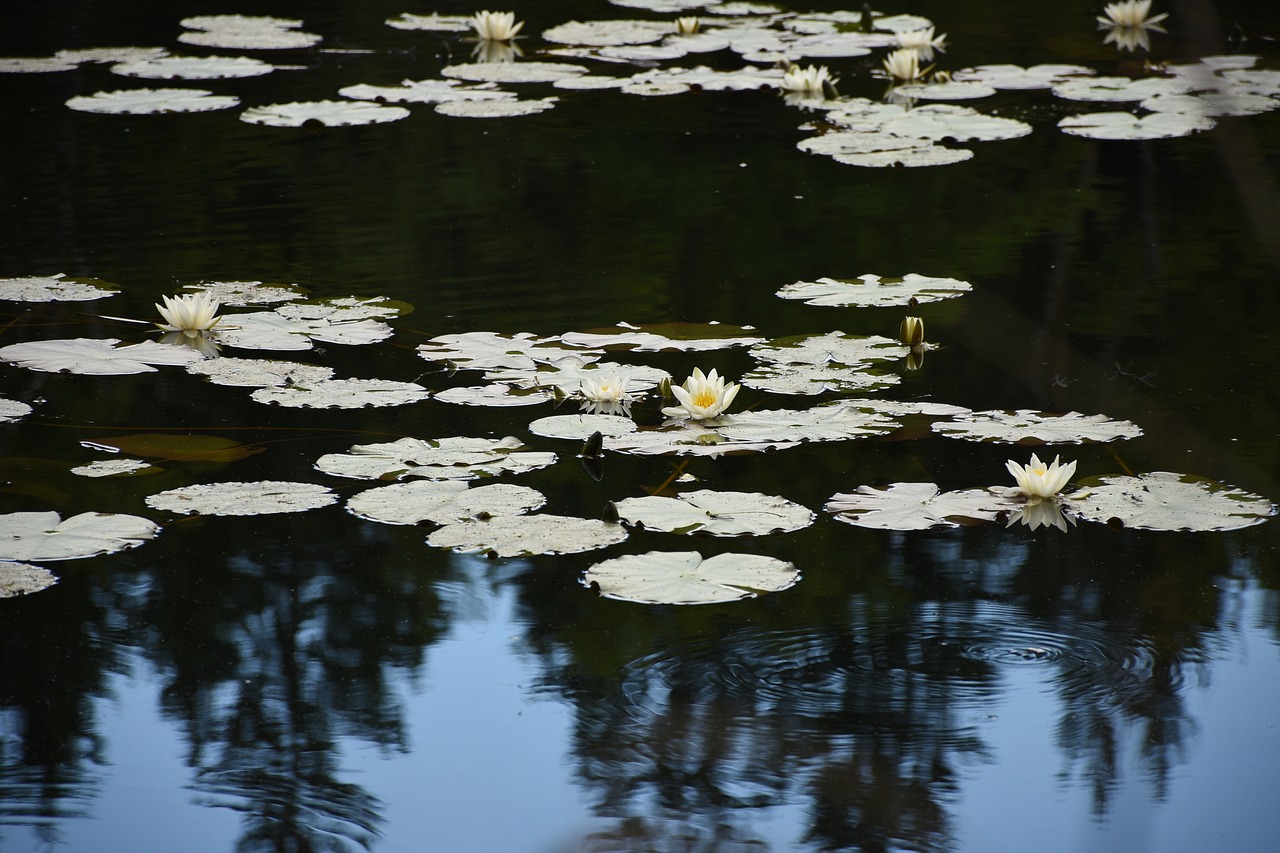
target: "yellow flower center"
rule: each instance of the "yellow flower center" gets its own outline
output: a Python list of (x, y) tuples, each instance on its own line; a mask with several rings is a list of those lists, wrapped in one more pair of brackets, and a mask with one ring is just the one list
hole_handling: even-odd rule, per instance
[(691, 395), (692, 402), (700, 408), (708, 408), (714, 405), (717, 401), (717, 396), (713, 391), (707, 390), (701, 390)]

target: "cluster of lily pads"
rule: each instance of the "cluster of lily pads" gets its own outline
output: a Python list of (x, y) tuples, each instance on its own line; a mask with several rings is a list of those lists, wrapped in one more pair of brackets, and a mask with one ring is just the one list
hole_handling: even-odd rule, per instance
[[(204, 282), (156, 305), (160, 321), (108, 318), (158, 327), (160, 340), (76, 339), (34, 340), (0, 347), (0, 362), (31, 370), (106, 375), (182, 368), (213, 383), (253, 388), (252, 399), (265, 404), (323, 409), (407, 405), (429, 399), (457, 405), (508, 407), (577, 405), (578, 412), (545, 415), (528, 422), (529, 433), (579, 446), (588, 473), (603, 453), (709, 457), (783, 450), (807, 443), (858, 440), (924, 427), (942, 437), (1034, 445), (1116, 441), (1143, 434), (1135, 424), (1094, 414), (971, 410), (953, 405), (846, 396), (891, 386), (929, 351), (921, 318), (908, 315), (894, 337), (831, 332), (768, 340), (754, 328), (712, 323), (643, 328), (631, 325), (548, 336), (478, 332), (441, 334), (416, 347), (419, 357), (440, 366), (441, 389), (392, 379), (341, 379), (319, 364), (226, 356), (226, 350), (309, 350), (315, 340), (344, 345), (372, 345), (394, 334), (387, 321), (411, 309), (387, 298), (307, 300), (301, 288), (248, 282)], [(677, 479), (675, 495), (619, 496), (601, 520), (542, 513), (546, 497), (528, 486), (483, 482), (551, 466), (560, 456), (513, 437), (406, 437), (390, 442), (357, 445), (318, 457), (313, 467), (325, 475), (383, 483), (348, 497), (345, 508), (360, 518), (385, 524), (433, 524), (427, 545), (500, 557), (585, 552), (618, 544), (636, 529), (702, 536), (766, 536), (798, 530), (815, 522), (814, 512), (781, 496), (710, 490), (683, 491), (692, 477)], [(1016, 484), (942, 493), (932, 482), (866, 486), (832, 496), (824, 508), (839, 521), (868, 528), (910, 530), (997, 521), (1066, 529), (1079, 520), (1158, 530), (1226, 530), (1261, 523), (1277, 511), (1269, 501), (1219, 483), (1172, 473), (1100, 478), (1062, 495), (1077, 464), (1045, 463), (1033, 454), (1030, 464), (1007, 463)], [(582, 582), (606, 596), (650, 603), (730, 601), (788, 588), (800, 579), (795, 565), (765, 555), (656, 551), (599, 562), (586, 571)], [(51, 511), (0, 515), (0, 560), (39, 562), (90, 556), (138, 546), (160, 532), (157, 523), (136, 516), (89, 512), (64, 521)], [(308, 481), (197, 483), (149, 495), (145, 503), (158, 512), (217, 516), (296, 512), (330, 506), (341, 498), (332, 488)], [(972, 285), (950, 277), (866, 275), (787, 284), (776, 295), (821, 305), (912, 307), (968, 293)], [(0, 299), (29, 302), (104, 299), (120, 291), (105, 283), (50, 276), (0, 280)], [(720, 350), (744, 348), (757, 364), (737, 382), (698, 369), (680, 385), (657, 363), (669, 354)], [(741, 386), (789, 397), (840, 396), (801, 408), (736, 407)], [(144, 459), (114, 458), (71, 469), (84, 476), (140, 476), (160, 470)], [(32, 413), (23, 401), (0, 400), (0, 419), (14, 422)], [(4, 572), (30, 585), (38, 566), (7, 562)], [(126, 447), (85, 442), (90, 449), (121, 450)]]
[[(511, 12), (481, 12), (471, 16), (405, 13), (385, 22), (392, 28), (471, 39), (474, 61), (447, 65), (435, 79), (407, 80), (396, 86), (354, 83), (337, 90), (342, 99), (259, 105), (244, 109), (239, 118), (253, 124), (300, 127), (371, 124), (403, 120), (412, 113), (405, 105), (431, 104), (438, 114), (461, 117), (494, 118), (534, 114), (554, 108), (560, 96), (523, 97), (498, 85), (549, 84), (559, 91), (612, 89), (641, 96), (676, 95), (696, 90), (777, 90), (796, 106), (822, 115), (801, 127), (815, 134), (798, 143), (802, 151), (829, 156), (841, 163), (868, 167), (942, 165), (971, 159), (973, 152), (954, 143), (1015, 139), (1033, 132), (1030, 124), (950, 102), (973, 102), (1012, 90), (1047, 90), (1065, 101), (1122, 105), (1124, 109), (1066, 115), (1057, 124), (1064, 133), (1103, 139), (1148, 139), (1180, 136), (1212, 128), (1219, 117), (1256, 114), (1280, 107), (1280, 71), (1255, 68), (1257, 56), (1211, 56), (1186, 65), (1150, 63), (1145, 77), (1098, 76), (1096, 69), (1070, 64), (1019, 66), (995, 63), (944, 71), (934, 61), (947, 45), (930, 20), (913, 14), (888, 15), (870, 10), (795, 14), (774, 4), (728, 0), (612, 0), (614, 5), (677, 17), (673, 19), (611, 19), (565, 22), (543, 30), (541, 48), (522, 48), (524, 24)], [(213, 80), (245, 77), (301, 68), (246, 56), (175, 56), (162, 48), (128, 48), (57, 52), (53, 57), (0, 59), (0, 72), (51, 72), (71, 70), (84, 63), (110, 63), (113, 74), (159, 80)], [(184, 18), (180, 43), (231, 50), (315, 50), (323, 39), (292, 19), (226, 14)], [(70, 98), (68, 107), (89, 112), (139, 114), (219, 110), (240, 106), (239, 97), (190, 88), (132, 88)], [(1125, 0), (1107, 5), (1097, 22), (1106, 42), (1128, 51), (1150, 50), (1150, 33), (1162, 33), (1167, 14), (1151, 14), (1151, 0)], [(805, 60), (850, 60), (885, 51), (879, 66), (859, 70), (888, 84), (882, 100), (839, 95), (840, 78), (824, 65), (799, 65)], [(667, 63), (724, 51), (736, 54), (742, 65), (733, 71)]]

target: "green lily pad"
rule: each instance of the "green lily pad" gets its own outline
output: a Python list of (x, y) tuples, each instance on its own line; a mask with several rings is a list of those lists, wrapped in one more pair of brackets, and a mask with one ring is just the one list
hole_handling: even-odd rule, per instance
[(204, 434), (158, 433), (141, 433), (106, 437), (88, 440), (85, 445), (94, 449), (104, 449), (140, 457), (175, 462), (206, 462), (227, 463), (237, 461), (263, 452), (263, 446), (247, 445), (220, 436)]
[(674, 552), (651, 551), (645, 554), (624, 556), (598, 563), (587, 570), (582, 579), (584, 585), (596, 590), (604, 597), (646, 604), (705, 604), (737, 601), (787, 589), (799, 582), (800, 574), (793, 564), (762, 555), (724, 553), (705, 559), (696, 551)]

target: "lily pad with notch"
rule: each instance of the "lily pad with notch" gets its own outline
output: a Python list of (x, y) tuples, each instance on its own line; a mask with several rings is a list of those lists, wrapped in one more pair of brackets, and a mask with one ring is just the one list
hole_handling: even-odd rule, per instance
[(336, 476), (360, 479), (376, 479), (395, 480), (412, 477), (440, 480), (465, 480), (526, 472), (552, 465), (557, 459), (555, 453), (531, 451), (517, 438), (492, 439), (457, 436), (435, 439), (402, 438), (395, 442), (353, 446), (347, 454), (325, 454), (314, 464), (318, 470)]
[(646, 604), (708, 604), (738, 601), (788, 589), (800, 581), (800, 573), (793, 564), (767, 556), (736, 553), (722, 553), (706, 559), (697, 551), (668, 552), (652, 551), (644, 554), (622, 556), (593, 565), (583, 574), (582, 583), (607, 598)]
[(948, 421), (935, 423), (932, 428), (937, 433), (946, 437), (977, 441), (1031, 445), (1069, 443), (1067, 444), (1098, 443), (1139, 437), (1143, 434), (1141, 428), (1129, 421), (1111, 419), (1104, 415), (1084, 415), (1075, 411), (1058, 415), (1027, 410), (997, 411), (973, 412), (956, 416)]
[(120, 339), (94, 339), (79, 338), (23, 342), (0, 348), (0, 359), (31, 370), (93, 375), (126, 375), (156, 371), (155, 365), (168, 366), (185, 366), (201, 360), (205, 357), (195, 349), (150, 341), (129, 345), (121, 345)]
[(1263, 523), (1277, 513), (1277, 506), (1268, 499), (1216, 481), (1197, 476), (1167, 472), (1154, 472), (1133, 476), (1108, 476), (1084, 479), (1077, 490), (1065, 496), (1064, 503), (1078, 518), (1129, 528), (1169, 531), (1222, 531), (1237, 530)]
[(537, 510), (545, 504), (545, 495), (529, 487), (507, 484), (492, 484), (471, 488), (465, 482), (454, 480), (418, 480), (369, 489), (349, 498), (346, 510), (359, 517), (388, 524), (411, 525), (426, 521), (442, 525), (474, 519), (521, 515)]
[(782, 287), (775, 295), (785, 299), (799, 299), (811, 305), (847, 307), (852, 306), (869, 306), (891, 307), (927, 303), (953, 298), (972, 290), (972, 285), (967, 282), (951, 278), (932, 277), (909, 273), (901, 278), (884, 277), (874, 274), (865, 274), (853, 279), (821, 278), (815, 281), (799, 281)]
[(834, 514), (837, 520), (860, 527), (891, 530), (918, 530), (969, 525), (993, 521), (1003, 512), (1016, 512), (1024, 505), (1024, 501), (985, 489), (976, 489), (942, 492), (935, 483), (903, 482), (880, 488), (863, 485), (851, 493), (837, 493), (830, 498), (823, 509)]
[(485, 520), (471, 520), (445, 525), (428, 536), (426, 544), (463, 553), (482, 553), (496, 557), (513, 557), (587, 552), (622, 542), (627, 538), (627, 529), (620, 524), (590, 519), (552, 515), (530, 515), (526, 516), (500, 516)]
[(0, 515), (0, 560), (31, 561), (39, 562), (86, 558), (115, 552), (139, 546), (157, 535), (161, 527), (147, 519), (132, 515), (96, 512), (86, 512), (63, 520), (56, 511), (20, 512)]
[(145, 503), (154, 509), (182, 514), (226, 516), (246, 516), (300, 512), (329, 506), (339, 499), (332, 490), (318, 484), (282, 481), (233, 482), (198, 484), (169, 490), (148, 496)]
[(38, 276), (4, 279), (0, 279), (0, 300), (27, 302), (81, 301), (91, 301), (115, 295), (120, 292), (114, 285), (95, 279), (67, 278), (64, 273), (48, 276)]
[(801, 505), (780, 497), (746, 492), (699, 490), (668, 497), (654, 495), (623, 499), (613, 504), (618, 516), (628, 526), (674, 533), (713, 536), (761, 536), (795, 531), (811, 525), (815, 514)]

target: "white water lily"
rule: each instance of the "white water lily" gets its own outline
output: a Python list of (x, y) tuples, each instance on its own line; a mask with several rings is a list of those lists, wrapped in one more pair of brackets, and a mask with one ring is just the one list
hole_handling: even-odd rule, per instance
[(189, 337), (197, 337), (202, 333), (213, 329), (220, 319), (217, 315), (219, 304), (212, 294), (206, 291), (173, 297), (162, 297), (164, 304), (155, 305), (165, 322), (157, 324), (165, 332), (180, 332)]
[(932, 61), (935, 50), (945, 52), (945, 46), (946, 34), (934, 37), (935, 27), (928, 28), (901, 32), (897, 34), (899, 48), (915, 50), (923, 61)]
[(477, 38), (482, 40), (502, 42), (509, 41), (515, 37), (523, 27), (523, 22), (516, 22), (514, 12), (502, 12), (482, 11), (476, 13), (471, 22)]
[(587, 400), (594, 403), (620, 403), (629, 400), (628, 391), (629, 379), (615, 374), (597, 381), (591, 378), (583, 377), (581, 384), (581, 394)]
[(1067, 483), (1076, 470), (1077, 462), (1073, 461), (1061, 466), (1057, 455), (1052, 464), (1046, 465), (1034, 453), (1028, 465), (1022, 466), (1012, 460), (1006, 461), (1007, 468), (1018, 484), (1015, 492), (1020, 493), (1031, 499), (1053, 498)]
[(784, 91), (822, 94), (828, 84), (833, 88), (838, 79), (831, 75), (826, 66), (810, 66), (805, 67), (793, 66), (787, 69), (780, 84)]
[(695, 420), (706, 420), (715, 418), (724, 412), (730, 405), (740, 389), (738, 384), (728, 383), (713, 369), (705, 376), (700, 369), (696, 368), (682, 386), (671, 385), (670, 391), (680, 403), (680, 407), (667, 407), (662, 410), (667, 417)]
[(1098, 16), (1099, 28), (1115, 27), (1136, 28), (1154, 28), (1164, 32), (1157, 24), (1169, 16), (1166, 13), (1147, 18), (1153, 0), (1123, 0), (1119, 2), (1113, 3), (1107, 5), (1104, 10), (1106, 17)]
[(700, 26), (700, 21), (698, 17), (694, 16), (685, 16), (676, 18), (676, 30), (679, 35), (692, 35), (698, 33)]
[(892, 53), (885, 59), (883, 64), (885, 73), (894, 80), (909, 81), (915, 80), (921, 77), (921, 70), (919, 64), (920, 54), (913, 48), (901, 48)]

